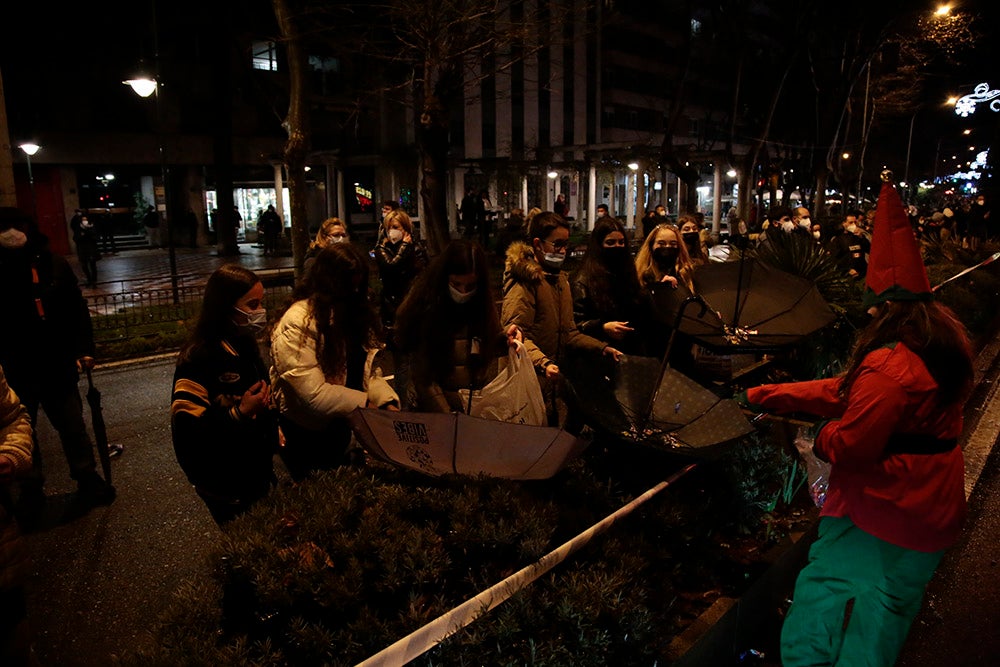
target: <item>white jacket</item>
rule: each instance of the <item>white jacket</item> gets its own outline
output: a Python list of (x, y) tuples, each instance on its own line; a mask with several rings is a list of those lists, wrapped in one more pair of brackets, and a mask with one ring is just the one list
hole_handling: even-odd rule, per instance
[(318, 331), (307, 300), (301, 300), (294, 303), (285, 313), (272, 332), (271, 341), (272, 366), (270, 371), (272, 387), (272, 397), (282, 414), (306, 429), (321, 430), (332, 418), (345, 417), (356, 408), (365, 406), (368, 400), (380, 407), (394, 401), (399, 402), (398, 396), (373, 364), (377, 349), (368, 349), (364, 372), (365, 392), (345, 387), (346, 374), (339, 377), (327, 378), (321, 367), (317, 354)]

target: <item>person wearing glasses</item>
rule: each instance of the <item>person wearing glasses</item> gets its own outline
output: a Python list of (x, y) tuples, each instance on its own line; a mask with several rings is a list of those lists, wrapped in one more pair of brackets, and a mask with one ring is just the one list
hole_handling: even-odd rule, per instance
[(641, 335), (646, 317), (643, 306), (642, 289), (627, 245), (625, 229), (621, 222), (609, 217), (598, 219), (588, 241), (587, 250), (580, 268), (571, 279), (575, 323), (580, 331), (617, 347), (627, 354), (644, 354), (644, 347)]
[(347, 231), (346, 225), (340, 218), (332, 217), (324, 221), (317, 232), (315, 239), (311, 242), (306, 254), (303, 267), (303, 275), (307, 274), (316, 257), (322, 249), (331, 244), (335, 244), (349, 242), (349, 235)]
[[(525, 242), (514, 242), (507, 251), (502, 290), (504, 296), (501, 317), (505, 329), (514, 323), (523, 333), (525, 346), (534, 366), (542, 377), (543, 393), (553, 393), (561, 378), (560, 365), (570, 354), (598, 358), (602, 353), (617, 362), (624, 353), (605, 342), (578, 330), (573, 313), (573, 300), (568, 277), (563, 267), (569, 246), (569, 225), (563, 217), (551, 211), (545, 211), (534, 216), (530, 221)], [(559, 422), (569, 427), (562, 415), (564, 402), (550, 407), (550, 423)]]

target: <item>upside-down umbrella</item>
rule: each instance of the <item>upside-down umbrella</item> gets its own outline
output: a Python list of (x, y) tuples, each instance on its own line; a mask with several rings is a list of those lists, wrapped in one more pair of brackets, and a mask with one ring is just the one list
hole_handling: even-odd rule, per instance
[(687, 453), (707, 452), (709, 448), (732, 441), (755, 430), (733, 400), (721, 398), (682, 373), (663, 364), (658, 358), (624, 355), (619, 363), (609, 366), (590, 364), (574, 369), (573, 389), (584, 412), (597, 427), (615, 437), (634, 442), (654, 445)]
[(447, 474), (484, 475), (517, 480), (537, 480), (552, 477), (585, 448), (586, 442), (559, 428), (497, 421), (456, 413), (404, 412), (357, 408), (350, 414), (349, 420), (355, 434), (365, 449), (376, 458), (433, 476)]
[(103, 416), (101, 404), (101, 393), (93, 383), (91, 369), (87, 367), (86, 372), (88, 387), (86, 398), (91, 410), (91, 420), (95, 438), (95, 442), (105, 479), (108, 484), (112, 484), (111, 454), (108, 441), (106, 425)]
[[(717, 352), (756, 351), (781, 348), (797, 342), (833, 322), (835, 315), (821, 295), (813, 282), (777, 269), (754, 259), (742, 259), (738, 261), (706, 264), (694, 272), (694, 296), (681, 285), (675, 289), (666, 284), (658, 284), (651, 290), (655, 312), (666, 323), (693, 338), (705, 347)], [(684, 306), (691, 296), (703, 302), (706, 308)]]

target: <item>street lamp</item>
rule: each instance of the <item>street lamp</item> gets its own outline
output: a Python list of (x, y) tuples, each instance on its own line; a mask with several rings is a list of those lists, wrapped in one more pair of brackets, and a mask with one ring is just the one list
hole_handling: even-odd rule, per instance
[(163, 227), (167, 237), (167, 242), (172, 292), (174, 303), (179, 303), (179, 290), (174, 236), (172, 231), (173, 221), (170, 209), (169, 172), (166, 159), (163, 137), (163, 109), (160, 97), (161, 89), (159, 71), (158, 36), (156, 26), (154, 5), (153, 27), (156, 74), (151, 77), (143, 72), (122, 82), (131, 87), (136, 94), (143, 98), (147, 98), (155, 93), (156, 117), (156, 137), (163, 190), (164, 206)]
[(19, 148), (25, 153), (32, 201), (32, 212), (37, 224), (38, 220), (37, 201), (33, 176), (31, 161), (31, 157), (35, 155), (40, 149), (40, 145), (30, 142), (19, 144)]

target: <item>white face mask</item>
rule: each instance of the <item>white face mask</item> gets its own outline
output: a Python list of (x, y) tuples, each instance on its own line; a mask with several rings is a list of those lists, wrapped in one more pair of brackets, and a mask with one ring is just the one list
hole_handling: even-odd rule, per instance
[(403, 239), (403, 231), (399, 229), (391, 229), (387, 231), (387, 237), (391, 243), (396, 243)]
[(819, 240), (821, 237), (821, 232), (819, 231), (813, 231), (812, 234), (815, 239)]
[(808, 218), (804, 218), (800, 220), (798, 224), (803, 228), (808, 230), (811, 226), (811, 220)]
[(783, 221), (781, 225), (782, 230), (787, 233), (791, 233), (795, 228), (795, 224), (790, 221)]
[(858, 228), (855, 224), (850, 224), (846, 227), (848, 232), (853, 234), (857, 232)]
[(457, 304), (464, 304), (471, 300), (476, 295), (476, 287), (467, 292), (461, 292), (451, 285), (449, 283), (449, 291), (452, 301)]
[(253, 311), (245, 311), (237, 307), (234, 307), (237, 312), (240, 316), (235, 319), (236, 324), (241, 328), (247, 329), (253, 333), (258, 333), (264, 330), (267, 320), (267, 311), (263, 308)]
[(328, 238), (328, 242), (336, 244), (337, 243), (341, 243), (346, 241), (346, 237), (344, 236), (333, 236)]
[(12, 227), (0, 233), (0, 247), (15, 249), (25, 246), (27, 240), (27, 236), (24, 232)]
[(566, 259), (564, 253), (544, 253), (542, 264), (546, 267), (555, 270), (559, 270)]

